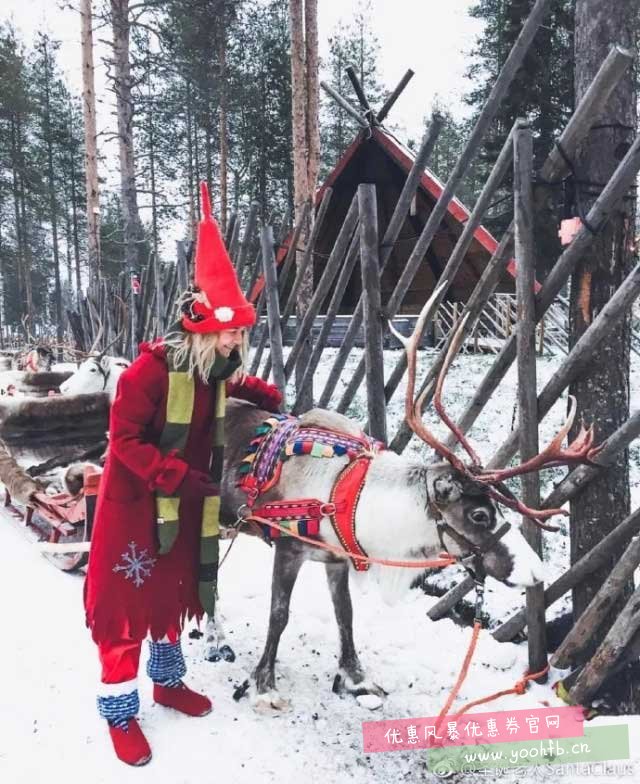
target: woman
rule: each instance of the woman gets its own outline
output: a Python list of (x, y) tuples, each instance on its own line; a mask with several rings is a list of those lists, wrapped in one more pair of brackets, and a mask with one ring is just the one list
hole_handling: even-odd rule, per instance
[(182, 680), (186, 672), (179, 639), (185, 618), (214, 613), (218, 558), (218, 525), (224, 441), (225, 397), (230, 394), (247, 399), (268, 410), (277, 411), (283, 398), (277, 388), (242, 373), (246, 352), (246, 329), (256, 321), (254, 307), (244, 299), (217, 226), (212, 218), (208, 192), (202, 184), (203, 219), (198, 230), (194, 287), (182, 297), (182, 319), (164, 340), (140, 346), (140, 355), (121, 376), (110, 416), (110, 446), (98, 498), (85, 591), (86, 621), (98, 646), (103, 680), (97, 702), (100, 714), (107, 720), (116, 755), (127, 764), (142, 765), (151, 758), (150, 747), (136, 719), (139, 703), (136, 681), (142, 641), (150, 633), (150, 657), (146, 669), (154, 684), (154, 701), (194, 717), (208, 714), (213, 706), (208, 698), (189, 689)]

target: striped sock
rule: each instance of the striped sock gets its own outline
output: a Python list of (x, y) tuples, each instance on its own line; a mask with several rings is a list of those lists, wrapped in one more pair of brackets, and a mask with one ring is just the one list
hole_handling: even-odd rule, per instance
[[(97, 704), (98, 710), (101, 716), (108, 721), (111, 726), (126, 730), (127, 726), (129, 720), (137, 715), (140, 705), (138, 691), (135, 687), (136, 681), (125, 684), (134, 686), (133, 690), (124, 693), (110, 694), (102, 694), (97, 696)], [(117, 686), (120, 684), (113, 684)]]
[(166, 687), (177, 687), (186, 673), (186, 667), (179, 639), (176, 643), (149, 641), (150, 654), (147, 664), (147, 673), (154, 683)]

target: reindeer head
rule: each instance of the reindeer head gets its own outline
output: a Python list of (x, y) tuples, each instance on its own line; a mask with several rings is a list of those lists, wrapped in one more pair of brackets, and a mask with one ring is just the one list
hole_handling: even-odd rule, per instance
[(76, 371), (59, 387), (62, 395), (88, 394), (106, 392), (112, 399), (115, 394), (118, 379), (120, 375), (131, 363), (125, 358), (100, 355), (93, 355), (82, 362)]
[(427, 501), (430, 514), (436, 522), (440, 544), (443, 550), (460, 558), (464, 566), (479, 580), (488, 575), (510, 586), (531, 586), (543, 579), (543, 566), (538, 556), (529, 546), (519, 531), (508, 524), (502, 516), (498, 503), (492, 498), (484, 484), (473, 479), (445, 462), (428, 466), (427, 477)]
[[(593, 446), (594, 436), (593, 428), (582, 428), (577, 438), (566, 448), (562, 448), (562, 443), (572, 426), (576, 411), (575, 399), (571, 398), (571, 408), (567, 421), (549, 445), (535, 457), (512, 468), (493, 470), (483, 468), (477, 455), (464, 435), (446, 413), (441, 400), (442, 390), (447, 371), (462, 342), (467, 315), (462, 319), (454, 334), (435, 385), (434, 406), (440, 417), (470, 457), (470, 463), (466, 463), (440, 441), (426, 426), (421, 415), (423, 399), (429, 388), (415, 400), (416, 360), (418, 343), (425, 325), (446, 282), (442, 282), (425, 305), (418, 319), (413, 333), (408, 339), (401, 335), (391, 326), (392, 331), (405, 347), (408, 365), (408, 379), (405, 403), (405, 417), (410, 428), (448, 464), (449, 475), (447, 479), (434, 480), (430, 501), (438, 518), (438, 510), (445, 523), (440, 523), (441, 539), (443, 530), (458, 546), (458, 551), (475, 553), (476, 566), (481, 562), (488, 573), (492, 573), (504, 582), (520, 582), (513, 576), (505, 576), (504, 560), (499, 557), (501, 548), (506, 546), (516, 532), (507, 524), (498, 527), (496, 521), (497, 503), (518, 511), (540, 527), (554, 532), (559, 529), (541, 522), (552, 516), (567, 513), (561, 509), (532, 509), (516, 498), (503, 484), (505, 479), (555, 466), (582, 463), (591, 463), (602, 447)], [(468, 544), (476, 544), (476, 553)], [(533, 550), (529, 549), (531, 555), (537, 559)], [(525, 539), (518, 533), (523, 543)]]

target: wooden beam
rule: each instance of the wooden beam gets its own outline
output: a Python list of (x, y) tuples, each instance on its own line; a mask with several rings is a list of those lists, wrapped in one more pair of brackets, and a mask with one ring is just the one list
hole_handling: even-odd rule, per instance
[[(605, 224), (616, 207), (634, 182), (640, 168), (640, 137), (638, 135), (590, 210), (585, 221), (589, 226), (598, 228)], [(553, 302), (592, 242), (595, 236), (584, 224), (553, 267), (536, 297), (536, 320), (539, 321)], [(506, 342), (491, 368), (478, 386), (474, 395), (457, 424), (458, 428), (465, 434), (470, 428), (499, 384), (514, 360), (516, 353), (516, 342), (514, 334)], [(452, 436), (445, 439), (445, 444), (451, 448), (455, 446), (455, 440)]]
[(366, 120), (357, 110), (354, 106), (324, 81), (320, 81), (320, 85), (331, 98), (338, 103), (362, 128), (369, 129), (369, 124)]
[(257, 202), (252, 202), (250, 208), (248, 217), (236, 262), (236, 276), (241, 284), (250, 245), (256, 228), (258, 215), (260, 206)]
[[(515, 234), (514, 242), (517, 274), (516, 280), (517, 326), (518, 407), (520, 427), (519, 446), (523, 462), (539, 453), (536, 391), (537, 387), (534, 296), (535, 286), (535, 260), (533, 230), (534, 214), (532, 179), (533, 161), (533, 137), (531, 129), (526, 121), (520, 119), (516, 124), (513, 140), (514, 157), (514, 212)], [(538, 672), (547, 666), (547, 652), (543, 584), (526, 589), (526, 607), (529, 632), (528, 638), (529, 672)], [(523, 503), (537, 509), (540, 502), (539, 474), (534, 472), (521, 476)], [(540, 529), (527, 518), (523, 518), (523, 535), (538, 556), (542, 556), (542, 541)], [(546, 682), (546, 675), (537, 681)]]
[[(279, 297), (282, 296), (292, 264), (295, 259), (297, 251), (297, 244), (305, 225), (308, 215), (309, 205), (308, 203), (303, 206), (301, 217), (294, 228), (284, 262), (280, 266), (280, 274), (278, 278), (278, 287)], [(268, 335), (268, 329), (263, 329), (258, 340), (255, 351), (252, 365), (252, 369), (257, 374), (263, 353), (266, 346)], [(262, 375), (263, 379), (267, 380), (271, 367), (271, 362), (268, 360)]]
[(374, 184), (360, 184), (358, 188), (358, 209), (360, 220), (360, 250), (362, 287), (364, 298), (365, 357), (367, 388), (367, 401), (369, 425), (369, 435), (386, 443), (386, 407), (384, 397), (384, 385), (383, 331), (380, 286), (380, 270), (378, 250), (378, 225), (376, 187)]
[[(354, 233), (346, 259), (334, 288), (334, 292), (327, 309), (320, 332), (314, 344), (310, 358), (305, 369), (300, 387), (303, 391), (311, 381), (322, 356), (322, 352), (326, 344), (343, 298), (359, 257), (360, 243), (358, 234)], [(293, 414), (302, 413), (300, 408), (303, 395), (299, 393), (292, 409)]]
[(598, 465), (594, 467), (585, 465), (578, 466), (556, 486), (543, 502), (543, 508), (557, 508), (578, 494), (585, 485), (602, 470), (615, 460), (619, 452), (627, 448), (631, 442), (640, 435), (640, 410), (636, 410), (626, 422), (605, 440), (602, 451), (598, 455), (595, 461)]
[(268, 326), (273, 369), (273, 377), (275, 385), (284, 393), (286, 386), (284, 370), (282, 343), (282, 334), (280, 326), (280, 320), (278, 288), (273, 232), (272, 227), (266, 225), (261, 231), (261, 243), (267, 307)]
[[(326, 216), (333, 192), (331, 188), (326, 188), (312, 226), (311, 234), (306, 245), (301, 264), (297, 265), (296, 275), (281, 317), (281, 329), (284, 336), (289, 320), (295, 309), (299, 289), (309, 266), (313, 261), (313, 254)], [(262, 374), (263, 378), (267, 378), (271, 368), (271, 359), (268, 355)]]
[(346, 72), (351, 82), (362, 109), (363, 109), (365, 118), (371, 122), (371, 124), (378, 124), (375, 114), (373, 112), (355, 71), (354, 67), (350, 65), (346, 68)]
[[(412, 200), (417, 190), (421, 176), (430, 157), (443, 124), (443, 118), (435, 112), (425, 133), (419, 150), (404, 184), (382, 242), (381, 249), (381, 277), (384, 272), (391, 256), (394, 246), (406, 217)], [(319, 407), (327, 407), (355, 341), (363, 320), (363, 300), (361, 296), (355, 309), (342, 344), (335, 359), (323, 391), (319, 400)]]
[[(549, 607), (587, 576), (603, 566), (611, 558), (611, 553), (628, 542), (631, 538), (640, 532), (640, 508), (626, 518), (597, 545), (545, 589), (545, 606)], [(491, 633), (498, 642), (504, 642), (510, 640), (526, 626), (526, 612), (522, 609)]]
[(640, 614), (638, 610), (640, 599), (640, 587), (638, 587), (631, 596), (594, 655), (584, 668), (569, 693), (570, 699), (576, 704), (588, 704), (617, 662), (619, 658), (640, 627)]
[(378, 113), (376, 119), (378, 124), (381, 124), (388, 115), (391, 109), (402, 93), (411, 79), (414, 75), (414, 71), (408, 68), (396, 87), (388, 97), (380, 111)]
[[(541, 421), (569, 384), (588, 368), (589, 360), (595, 349), (611, 332), (624, 317), (640, 294), (640, 266), (636, 266), (629, 273), (622, 284), (589, 326), (555, 372), (538, 397), (537, 402), (538, 419)], [(511, 433), (488, 464), (488, 468), (497, 468), (505, 466), (518, 449), (519, 427)]]
[(340, 266), (343, 262), (358, 220), (358, 206), (357, 197), (355, 194), (325, 266), (303, 318), (297, 329), (297, 333), (285, 365), (285, 375), (288, 380), (295, 369), (296, 363), (305, 341), (311, 333), (316, 316), (328, 294)]
[(621, 558), (566, 637), (550, 659), (550, 665), (562, 669), (573, 668), (583, 660), (585, 652), (589, 650), (589, 645), (593, 637), (593, 631), (604, 622), (618, 596), (620, 596), (640, 564), (640, 538), (635, 537), (630, 543)]

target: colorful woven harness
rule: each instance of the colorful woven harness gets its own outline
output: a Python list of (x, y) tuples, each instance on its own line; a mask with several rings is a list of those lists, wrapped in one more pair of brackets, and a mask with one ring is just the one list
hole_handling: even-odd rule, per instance
[[(382, 443), (365, 435), (359, 437), (319, 427), (302, 425), (297, 418), (286, 415), (274, 415), (260, 424), (239, 468), (238, 487), (246, 493), (248, 506), (252, 515), (276, 522), (294, 534), (310, 537), (318, 537), (322, 517), (329, 517), (343, 548), (352, 554), (367, 555), (356, 538), (355, 519), (358, 501), (365, 483), (372, 456), (386, 447)], [(328, 504), (314, 498), (266, 502), (257, 507), (258, 498), (278, 483), (285, 460), (302, 455), (320, 458), (347, 456), (350, 462), (343, 469), (336, 480)], [(269, 541), (284, 534), (265, 523), (260, 525), (264, 537)], [(368, 562), (352, 559), (355, 569), (362, 572), (370, 567)]]

